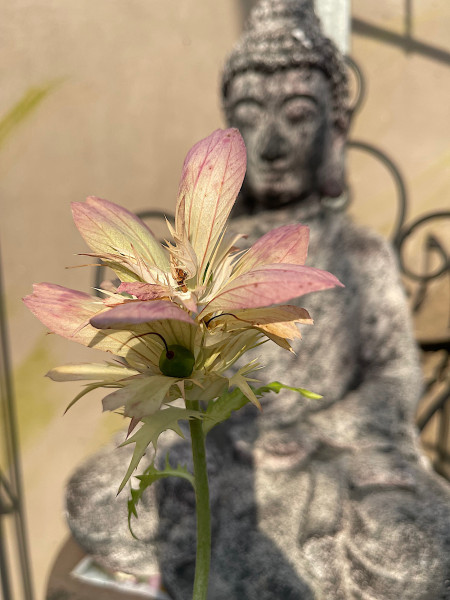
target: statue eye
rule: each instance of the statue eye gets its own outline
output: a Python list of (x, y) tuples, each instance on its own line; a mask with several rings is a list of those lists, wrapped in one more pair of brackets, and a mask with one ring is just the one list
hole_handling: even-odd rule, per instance
[(261, 104), (253, 100), (242, 100), (235, 105), (233, 112), (236, 124), (242, 126), (256, 126), (260, 121), (264, 114), (264, 110)]
[(317, 117), (318, 113), (315, 103), (311, 100), (307, 98), (291, 98), (283, 104), (283, 114), (288, 121), (293, 124), (298, 124), (314, 120)]

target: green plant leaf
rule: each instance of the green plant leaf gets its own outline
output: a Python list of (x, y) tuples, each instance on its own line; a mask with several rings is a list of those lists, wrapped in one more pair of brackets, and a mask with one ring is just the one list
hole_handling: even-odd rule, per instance
[(92, 391), (99, 388), (114, 388), (121, 387), (116, 384), (110, 381), (102, 381), (90, 384), (85, 384), (84, 388), (81, 392), (77, 394), (75, 398), (69, 403), (64, 412), (64, 414), (79, 400), (87, 394)]
[[(228, 419), (233, 411), (239, 410), (250, 401), (238, 387), (230, 392), (224, 393), (215, 401), (208, 404), (203, 423), (203, 428), (205, 435), (217, 424)], [(300, 395), (309, 399), (320, 399), (322, 396), (303, 388), (288, 386), (279, 382), (275, 381), (257, 388), (251, 388), (257, 398), (260, 398), (267, 393), (273, 392), (278, 394), (281, 389), (287, 389), (299, 393)]]
[(259, 393), (262, 395), (267, 392), (271, 391), (277, 393), (282, 389), (287, 389), (296, 392), (305, 397), (309, 399), (318, 399), (322, 398), (322, 395), (316, 393), (308, 390), (304, 388), (288, 386), (277, 381), (274, 381), (260, 388), (256, 391), (257, 395)]
[(213, 402), (209, 402), (205, 413), (205, 417), (203, 423), (203, 428), (205, 435), (217, 424), (228, 419), (233, 411), (237, 411), (250, 402), (250, 401), (238, 387), (230, 392), (226, 392)]
[(132, 516), (138, 519), (137, 506), (143, 494), (148, 487), (158, 480), (171, 476), (175, 476), (183, 478), (189, 481), (195, 489), (195, 477), (189, 472), (185, 466), (177, 465), (176, 469), (170, 465), (168, 456), (166, 456), (165, 468), (161, 470), (156, 469), (153, 462), (141, 475), (136, 477), (139, 479), (139, 486), (137, 489), (133, 488), (130, 489), (131, 496), (128, 501), (128, 524), (131, 535), (136, 539), (138, 539), (134, 533), (131, 526), (131, 520)]
[(0, 147), (8, 136), (18, 125), (34, 111), (41, 102), (61, 81), (57, 80), (48, 83), (48, 84), (37, 87), (33, 87), (26, 91), (22, 97), (9, 111), (0, 121)]
[(155, 451), (156, 451), (159, 436), (166, 430), (171, 430), (178, 434), (182, 439), (184, 437), (179, 425), (179, 420), (189, 420), (193, 418), (203, 419), (204, 414), (198, 411), (185, 409), (174, 407), (169, 407), (159, 411), (153, 415), (142, 419), (143, 425), (133, 436), (120, 445), (121, 447), (132, 443), (136, 444), (135, 449), (129, 467), (125, 476), (119, 487), (118, 493), (120, 493), (139, 463), (146, 451), (148, 446), (152, 444)]

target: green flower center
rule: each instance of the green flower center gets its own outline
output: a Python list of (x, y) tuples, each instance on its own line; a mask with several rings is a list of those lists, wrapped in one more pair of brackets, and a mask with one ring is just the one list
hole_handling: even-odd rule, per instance
[(161, 354), (159, 362), (159, 366), (161, 373), (167, 376), (180, 378), (189, 377), (193, 370), (195, 359), (191, 351), (180, 345), (169, 345)]

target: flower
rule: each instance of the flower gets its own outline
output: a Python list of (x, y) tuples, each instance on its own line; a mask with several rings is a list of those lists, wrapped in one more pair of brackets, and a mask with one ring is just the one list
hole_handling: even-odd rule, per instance
[(308, 227), (298, 224), (282, 226), (266, 234), (246, 251), (238, 251), (235, 244), (243, 235), (231, 235), (226, 228), (227, 220), (243, 181), (246, 167), (246, 154), (243, 139), (236, 129), (216, 131), (193, 147), (185, 159), (178, 194), (174, 227), (168, 226), (173, 240), (162, 246), (142, 221), (127, 210), (103, 199), (90, 196), (85, 203), (72, 203), (74, 222), (92, 252), (87, 255), (99, 258), (116, 272), (120, 285), (105, 290), (103, 299), (48, 283), (35, 284), (33, 293), (24, 299), (30, 310), (53, 332), (84, 345), (112, 353), (118, 360), (101, 364), (68, 365), (52, 369), (48, 375), (56, 381), (77, 380), (90, 381), (74, 401), (93, 389), (104, 386), (110, 393), (102, 400), (105, 411), (123, 408), (124, 415), (132, 418), (131, 428), (179, 398), (211, 401), (231, 386), (237, 386), (250, 401), (259, 404), (247, 377), (259, 365), (253, 361), (228, 378), (226, 372), (246, 351), (269, 339), (288, 350), (292, 350), (288, 340), (300, 337), (297, 323), (310, 324), (312, 320), (305, 309), (283, 303), (304, 294), (342, 285), (331, 273), (305, 266), (309, 234)]

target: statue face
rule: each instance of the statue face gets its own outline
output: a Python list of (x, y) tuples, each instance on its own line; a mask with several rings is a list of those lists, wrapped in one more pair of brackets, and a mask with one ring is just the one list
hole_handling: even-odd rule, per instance
[(320, 175), (331, 138), (331, 102), (329, 81), (319, 69), (293, 68), (269, 74), (253, 71), (236, 75), (230, 86), (228, 111), (230, 124), (240, 129), (246, 144), (248, 155), (248, 166), (243, 189), (265, 207), (277, 207), (319, 193)]

